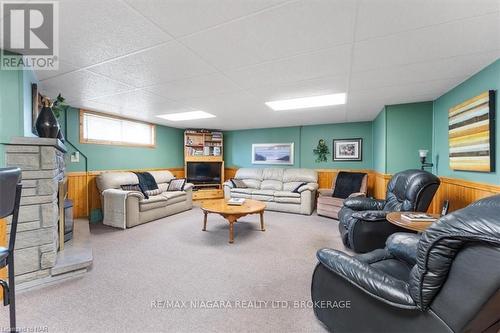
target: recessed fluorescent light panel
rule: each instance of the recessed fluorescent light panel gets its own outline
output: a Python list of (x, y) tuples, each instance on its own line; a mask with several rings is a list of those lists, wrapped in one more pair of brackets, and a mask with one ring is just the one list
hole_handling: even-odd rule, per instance
[(156, 116), (170, 121), (179, 121), (192, 120), (199, 119), (212, 118), (216, 117), (215, 115), (202, 111), (192, 111), (188, 112), (175, 113), (160, 115)]
[(338, 94), (333, 94), (316, 96), (283, 100), (274, 101), (266, 102), (265, 104), (275, 111), (292, 110), (298, 109), (318, 107), (345, 104), (346, 100), (346, 93), (336, 93)]

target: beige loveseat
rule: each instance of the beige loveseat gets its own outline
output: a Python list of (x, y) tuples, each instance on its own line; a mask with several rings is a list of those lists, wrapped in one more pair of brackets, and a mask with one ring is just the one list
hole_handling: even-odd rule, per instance
[(184, 191), (167, 191), (168, 186), (170, 181), (175, 178), (170, 171), (148, 171), (155, 179), (161, 192), (160, 194), (150, 196), (147, 200), (142, 192), (136, 191), (123, 191), (120, 185), (138, 184), (138, 176), (132, 172), (104, 172), (97, 177), (97, 186), (101, 194), (104, 217), (103, 223), (109, 225), (120, 228), (128, 228), (187, 210), (192, 209), (192, 184), (188, 183), (184, 186)]
[[(239, 168), (234, 178), (244, 181), (246, 188), (235, 188), (230, 180), (224, 183), (224, 194), (226, 199), (233, 198), (247, 198), (261, 201), (266, 203), (266, 209), (271, 210), (294, 213), (309, 215), (314, 211), (315, 206), (316, 190), (318, 189), (317, 178), (317, 172), (310, 169), (286, 168)], [(293, 192), (301, 183), (306, 183), (299, 187), (297, 191)]]

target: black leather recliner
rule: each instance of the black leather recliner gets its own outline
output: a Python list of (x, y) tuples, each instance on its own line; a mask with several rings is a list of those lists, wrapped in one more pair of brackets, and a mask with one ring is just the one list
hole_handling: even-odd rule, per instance
[(387, 237), (395, 232), (408, 231), (386, 221), (386, 214), (393, 211), (415, 211), (426, 212), (440, 184), (439, 178), (428, 172), (420, 170), (407, 170), (395, 174), (391, 179), (387, 187), (386, 200), (380, 200), (361, 197), (349, 198), (344, 201), (344, 205), (339, 214), (339, 229), (344, 245), (359, 253), (368, 252), (378, 248), (383, 248)]
[[(311, 290), (315, 313), (318, 319), (335, 333), (352, 332), (498, 332), (500, 324), (500, 195), (478, 201), (463, 209), (442, 217), (422, 234), (397, 233), (388, 238), (386, 248), (351, 257), (342, 252), (329, 249), (319, 250), (317, 254), (319, 261), (314, 272)], [(332, 304), (344, 304), (343, 308), (328, 306), (327, 300)], [(347, 300), (351, 308), (345, 307)]]

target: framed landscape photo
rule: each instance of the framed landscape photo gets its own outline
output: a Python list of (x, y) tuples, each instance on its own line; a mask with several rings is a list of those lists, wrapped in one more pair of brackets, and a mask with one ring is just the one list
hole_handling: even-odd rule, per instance
[(252, 164), (270, 164), (289, 165), (293, 165), (294, 161), (294, 143), (272, 143), (268, 144), (252, 144)]
[(356, 138), (352, 139), (333, 139), (333, 161), (362, 161), (362, 138)]

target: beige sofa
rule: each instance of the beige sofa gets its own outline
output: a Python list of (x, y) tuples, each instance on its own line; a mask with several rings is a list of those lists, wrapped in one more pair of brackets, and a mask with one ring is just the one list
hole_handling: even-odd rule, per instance
[(128, 228), (164, 217), (184, 211), (188, 210), (192, 208), (192, 184), (188, 183), (184, 186), (184, 191), (167, 191), (168, 186), (170, 181), (175, 178), (169, 170), (163, 171), (148, 171), (155, 179), (159, 188), (163, 191), (158, 195), (154, 195), (146, 199), (142, 193), (137, 191), (123, 191), (120, 185), (134, 184), (138, 184), (138, 177), (132, 172), (106, 172), (99, 175), (96, 180), (98, 189), (101, 193), (103, 206), (104, 218), (103, 223), (109, 225), (121, 228)]
[[(315, 206), (316, 190), (318, 189), (317, 176), (317, 172), (310, 169), (286, 168), (239, 168), (234, 178), (243, 181), (247, 188), (235, 188), (230, 180), (224, 183), (224, 195), (226, 199), (233, 198), (247, 198), (261, 201), (266, 203), (266, 209), (270, 210), (310, 215), (314, 210)], [(291, 192), (302, 183), (307, 183), (299, 187), (297, 193)]]

